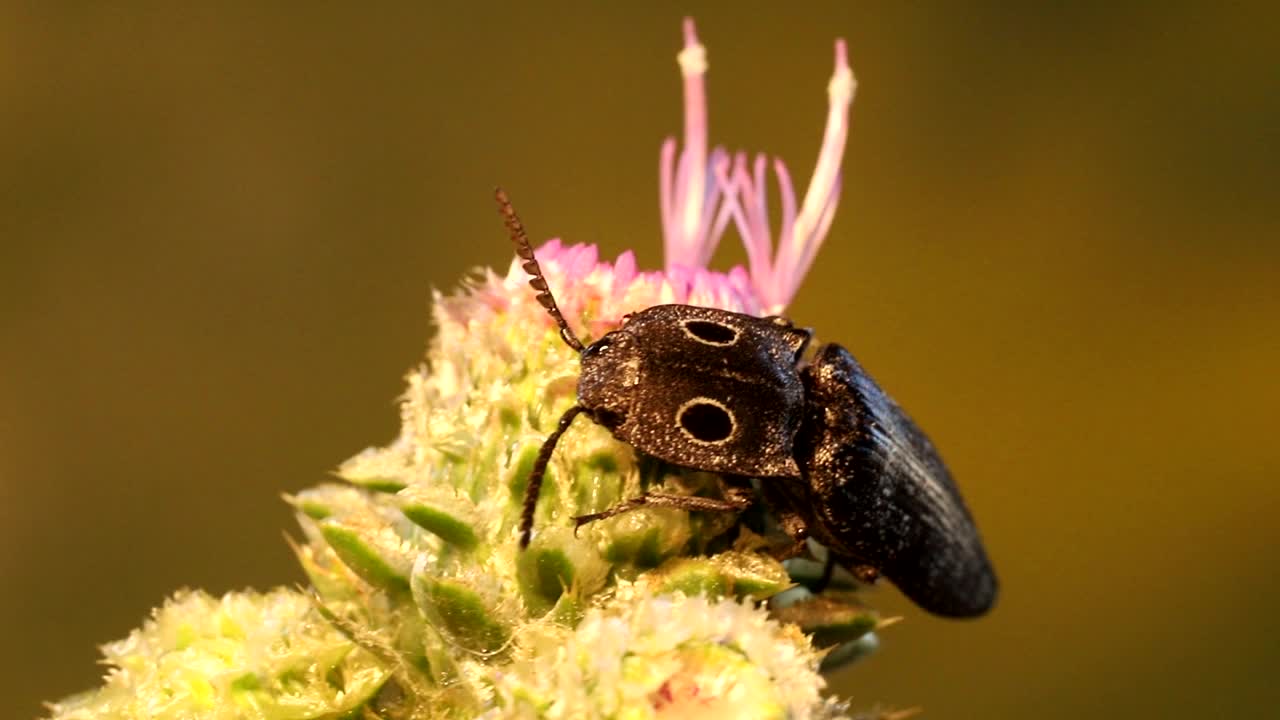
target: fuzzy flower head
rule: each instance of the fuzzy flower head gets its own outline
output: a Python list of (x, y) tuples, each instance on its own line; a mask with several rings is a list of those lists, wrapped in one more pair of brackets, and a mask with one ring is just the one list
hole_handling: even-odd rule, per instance
[[(480, 271), (453, 294), (434, 296), (435, 333), (423, 364), (409, 373), (401, 407), (401, 431), (393, 443), (364, 450), (340, 466), (337, 478), (289, 496), (303, 533), (293, 546), (312, 588), (216, 599), (197, 594), (181, 594), (141, 631), (106, 651), (116, 668), (104, 689), (53, 706), (59, 718), (139, 717), (626, 718), (699, 717), (820, 718), (838, 716), (843, 706), (821, 698), (820, 664), (836, 644), (874, 647), (875, 614), (858, 605), (813, 597), (775, 608), (765, 603), (795, 590), (793, 578), (738, 515), (644, 505), (577, 528), (576, 517), (599, 513), (650, 492), (723, 500), (731, 490), (721, 477), (645, 457), (598, 425), (580, 422), (561, 437), (545, 468), (529, 547), (519, 546), (519, 523), (532, 468), (561, 417), (575, 404), (580, 361), (540, 302), (519, 259), (504, 272)], [(604, 262), (594, 246), (549, 241), (536, 250), (542, 273), (574, 335), (593, 340), (618, 327), (627, 314), (666, 303), (684, 303), (755, 315), (777, 314), (789, 303), (830, 225), (840, 187), (839, 170), (854, 84), (839, 42), (826, 133), (804, 203), (797, 208), (789, 174), (779, 159), (773, 165), (782, 193), (782, 221), (775, 249), (764, 202), (765, 159), (707, 149), (704, 49), (687, 19), (680, 55), (686, 106), (683, 148), (668, 139), (661, 151), (661, 205), (666, 257), (664, 270), (640, 271), (630, 251)], [(706, 265), (730, 221), (747, 244), (749, 266), (716, 273)]]
[(708, 153), (705, 77), (708, 68), (706, 51), (699, 41), (692, 18), (684, 21), (684, 48), (677, 57), (684, 80), (684, 148), (677, 154), (675, 138), (667, 138), (660, 151), (660, 201), (667, 273), (672, 277), (706, 265), (731, 219), (747, 248), (750, 283), (766, 314), (782, 313), (797, 291), (832, 223), (841, 187), (841, 165), (847, 138), (849, 111), (856, 88), (843, 39), (835, 42), (835, 69), (828, 86), (829, 112), (815, 170), (799, 207), (789, 171), (782, 159), (773, 159), (772, 166), (778, 182), (782, 216), (775, 245), (767, 205), (767, 155), (738, 152), (731, 157), (718, 145)]
[(51, 707), (56, 717), (72, 720), (155, 718), (159, 719), (204, 718), (234, 720), (301, 719), (357, 712), (376, 694), (390, 675), (389, 670), (323, 619), (306, 594), (280, 589), (267, 593), (230, 593), (218, 599), (201, 592), (181, 591), (152, 614), (152, 618), (126, 638), (103, 646), (104, 663), (110, 667), (102, 689), (65, 699)]
[(498, 680), (497, 695), (503, 712), (492, 717), (567, 718), (623, 717), (637, 720), (671, 718), (716, 720), (720, 718), (808, 720), (841, 716), (843, 704), (820, 697), (824, 681), (814, 670), (817, 656), (806, 637), (793, 625), (780, 624), (750, 605), (729, 599), (716, 600), (679, 593), (653, 598), (637, 586), (625, 585), (604, 607), (590, 611), (573, 631), (545, 632), (530, 641), (532, 646), (545, 646), (541, 655), (556, 657), (555, 663), (516, 662)]

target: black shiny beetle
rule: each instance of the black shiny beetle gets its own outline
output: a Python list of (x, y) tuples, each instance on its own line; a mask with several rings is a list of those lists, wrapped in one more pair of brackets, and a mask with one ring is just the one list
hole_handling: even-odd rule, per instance
[[(813, 334), (780, 317), (760, 318), (722, 310), (676, 304), (653, 306), (630, 316), (621, 327), (584, 347), (569, 328), (546, 283), (522, 225), (504, 192), (497, 190), (496, 200), (539, 302), (558, 324), (562, 339), (581, 356), (577, 404), (567, 411), (541, 448), (530, 473), (521, 520), (521, 548), (528, 546), (541, 482), (556, 443), (578, 414), (584, 413), (637, 450), (675, 465), (731, 476), (759, 479), (765, 502), (794, 540), (812, 537), (828, 548), (830, 558), (865, 578), (883, 574), (922, 609), (946, 617), (971, 617), (983, 614), (995, 603), (997, 582), (975, 526), (949, 474), (929, 440), (841, 345), (825, 344), (806, 362), (802, 356)], [(724, 500), (652, 492), (600, 513), (581, 517), (579, 523), (615, 515), (642, 504), (706, 511), (740, 511), (751, 505), (750, 497), (732, 496)]]

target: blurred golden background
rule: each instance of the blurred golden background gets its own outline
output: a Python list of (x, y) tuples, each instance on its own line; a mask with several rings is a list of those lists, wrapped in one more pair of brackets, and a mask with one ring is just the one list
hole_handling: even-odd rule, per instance
[[(922, 615), (886, 585), (873, 600), (907, 621), (884, 633), (882, 653), (831, 678), (859, 707), (923, 705), (932, 718), (1249, 717), (1275, 713), (1280, 647), (1280, 440), (1276, 440), (1280, 352), (1279, 61), (1270, 4), (1017, 3), (742, 5), (661, 2), (627, 8), (585, 3), (487, 4), (470, 9), (415, 3), (216, 4), (24, 3), (0, 8), (0, 622), (0, 693), (14, 718), (38, 715), (40, 703), (97, 683), (96, 644), (122, 636), (180, 585), (219, 591), (301, 581), (281, 534), (295, 527), (279, 494), (312, 485), (349, 454), (394, 437), (402, 376), (426, 347), (430, 288), (450, 289), (472, 266), (507, 264), (510, 249), (490, 197), (495, 183), (506, 186), (535, 236), (599, 243), (607, 257), (632, 246), (648, 268), (661, 264), (656, 165), (660, 140), (680, 130), (680, 17), (694, 14), (709, 55), (711, 141), (781, 155), (805, 183), (821, 137), (834, 37), (846, 36), (859, 83), (838, 220), (790, 315), (849, 347), (935, 438), (966, 493), (1003, 581), (1001, 604), (986, 620), (956, 624)], [(736, 247), (718, 255), (720, 268), (742, 258)]]

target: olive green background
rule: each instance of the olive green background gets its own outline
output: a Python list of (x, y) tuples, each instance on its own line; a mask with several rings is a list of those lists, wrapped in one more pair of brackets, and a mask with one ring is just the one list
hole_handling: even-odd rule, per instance
[[(832, 39), (845, 36), (859, 81), (838, 220), (790, 314), (849, 347), (935, 438), (966, 493), (1004, 583), (1000, 606), (977, 623), (926, 617), (885, 586), (874, 601), (907, 621), (884, 633), (881, 654), (831, 679), (859, 705), (923, 706), (935, 718), (1247, 717), (1273, 714), (1279, 695), (1280, 441), (1276, 440), (1280, 350), (1279, 81), (1275, 11), (1212, 3), (660, 4), (620, 7), (584, 3), (446, 5), (33, 3), (0, 8), (0, 697), (12, 717), (37, 715), (40, 702), (96, 683), (95, 644), (124, 635), (176, 587), (259, 588), (301, 580), (281, 535), (295, 527), (279, 493), (309, 486), (351, 453), (394, 437), (402, 376), (426, 346), (430, 288), (448, 289), (473, 265), (506, 265), (510, 251), (489, 194), (503, 183), (535, 235), (598, 243), (607, 256), (635, 247), (643, 267), (661, 264), (656, 164), (661, 137), (680, 130), (679, 18), (694, 13), (709, 51), (712, 141), (782, 155), (801, 183), (808, 179), (825, 118)], [(744, 257), (731, 237), (716, 262), (722, 268)]]

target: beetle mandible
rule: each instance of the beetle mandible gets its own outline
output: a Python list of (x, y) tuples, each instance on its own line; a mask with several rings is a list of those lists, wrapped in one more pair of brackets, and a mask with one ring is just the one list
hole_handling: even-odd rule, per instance
[[(997, 581), (972, 518), (941, 459), (926, 436), (841, 345), (822, 344), (808, 362), (803, 357), (813, 333), (779, 317), (762, 318), (711, 308), (672, 304), (653, 306), (628, 316), (621, 327), (584, 346), (573, 333), (554, 300), (520, 220), (505, 193), (499, 188), (494, 196), (538, 300), (556, 322), (564, 342), (580, 354), (578, 402), (564, 414), (537, 454), (527, 485), (520, 523), (520, 547), (529, 545), (540, 486), (557, 441), (579, 414), (584, 414), (639, 451), (672, 464), (713, 473), (759, 479), (765, 502), (796, 541), (812, 537), (827, 547), (830, 558), (864, 576), (884, 575), (921, 608), (944, 617), (974, 617), (989, 611), (997, 595)], [(650, 492), (600, 513), (579, 517), (579, 523), (611, 516), (643, 504), (707, 511), (741, 511), (752, 501), (736, 494), (724, 500)]]

